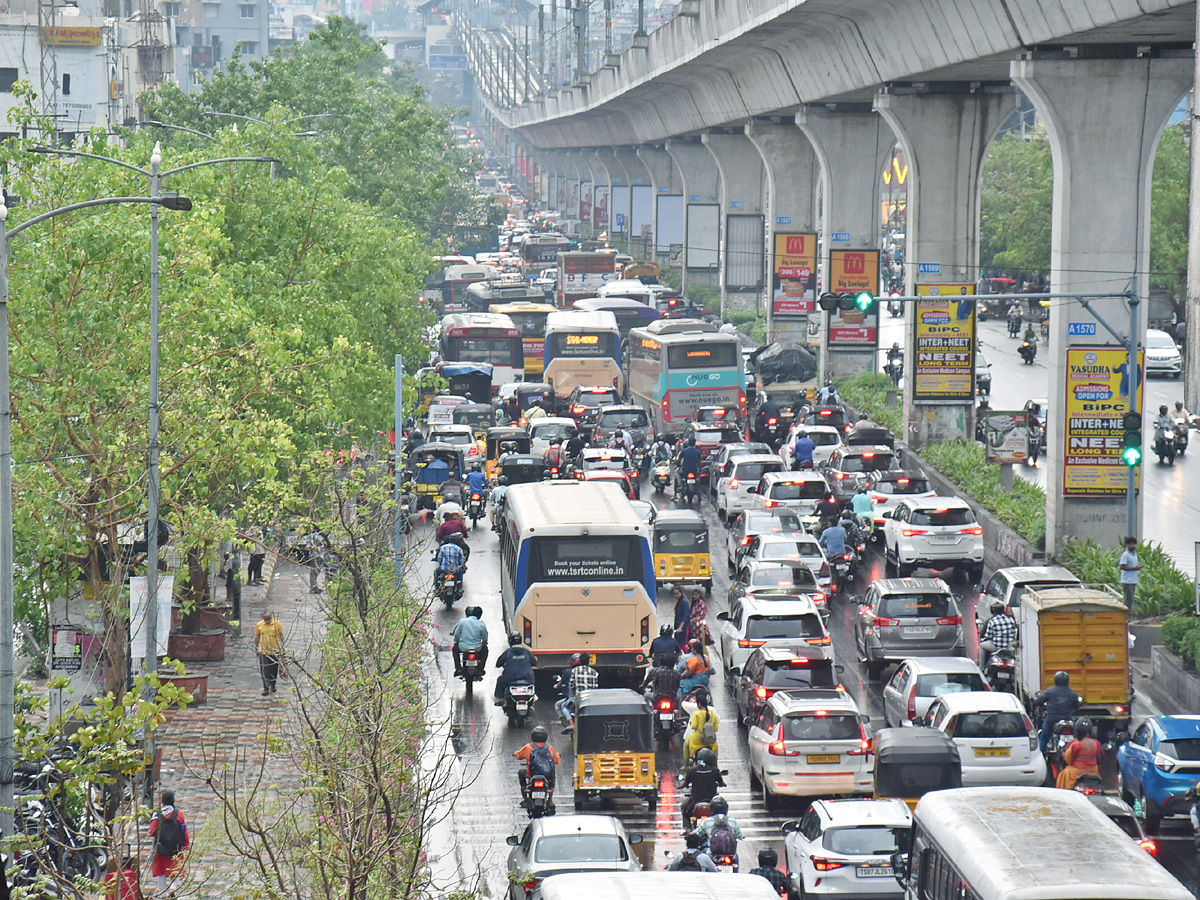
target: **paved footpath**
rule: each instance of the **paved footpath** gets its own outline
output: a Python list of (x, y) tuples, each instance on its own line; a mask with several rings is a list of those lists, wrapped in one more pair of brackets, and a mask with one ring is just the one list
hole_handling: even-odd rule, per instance
[[(323, 633), (320, 598), (310, 592), (308, 568), (287, 560), (277, 560), (270, 554), (265, 572), (266, 586), (242, 586), (242, 637), (229, 636), (223, 662), (194, 664), (199, 670), (210, 672), (207, 703), (172, 713), (160, 734), (162, 756), (160, 789), (174, 789), (193, 839), (186, 883), (178, 893), (181, 898), (221, 898), (227, 900), (252, 895), (249, 882), (256, 880), (253, 863), (235, 856), (222, 821), (222, 809), (209, 781), (238, 787), (244, 799), (247, 789), (256, 787), (266, 796), (285, 794), (298, 785), (300, 773), (289, 753), (267, 752), (264, 736), (286, 739), (274, 746), (287, 746), (287, 736), (296, 733), (290, 717), (293, 682), (280, 678), (277, 695), (264, 697), (253, 643), (254, 625), (270, 608), (284, 627), (284, 643), (289, 655), (307, 659), (309, 649)], [(149, 876), (149, 858), (143, 858), (143, 889), (152, 893), (154, 882)]]

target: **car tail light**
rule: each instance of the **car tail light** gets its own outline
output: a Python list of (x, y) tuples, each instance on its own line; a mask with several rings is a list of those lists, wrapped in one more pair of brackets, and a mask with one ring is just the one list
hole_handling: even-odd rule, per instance
[(1157, 845), (1153, 840), (1147, 839), (1138, 840), (1138, 845), (1153, 857), (1156, 857), (1157, 851)]
[(777, 505), (777, 502), (769, 499), (764, 501), (764, 508), (771, 508)]
[(810, 645), (831, 645), (831, 638), (827, 636), (824, 637), (812, 638), (806, 638), (806, 643)]
[(835, 472), (834, 475), (839, 481), (847, 477), (847, 473), (841, 472)]
[(822, 604), (826, 602), (826, 596), (822, 593), (818, 592), (811, 595), (814, 603), (818, 605)]
[(906, 478), (900, 478), (896, 480), (896, 484), (906, 485), (910, 483), (910, 479)]
[(816, 870), (822, 872), (834, 870), (844, 867), (846, 863), (836, 860), (818, 857), (813, 857), (812, 862)]
[(766, 641), (760, 640), (747, 639), (743, 638), (738, 640), (738, 648), (746, 648), (759, 647), (764, 645)]
[(479, 449), (477, 445), (472, 445), (469, 451), (469, 455), (479, 455)]
[(659, 565), (659, 570), (660, 574), (665, 576), (666, 572), (666, 563), (665, 558), (664, 560), (660, 560)]
[(708, 568), (708, 562), (706, 558), (702, 558), (699, 567), (702, 572)]
[(927, 529), (913, 528), (905, 528), (901, 530), (904, 537), (911, 537), (917, 535), (923, 535), (929, 533)]
[(774, 690), (760, 686), (755, 689), (755, 696), (759, 699), (765, 700), (770, 698), (773, 694)]
[(907, 718), (911, 721), (915, 718), (917, 714), (916, 705), (916, 690), (915, 685), (910, 689), (907, 700), (906, 711)]
[(769, 754), (774, 756), (789, 757), (796, 757), (800, 755), (799, 750), (788, 750), (784, 741), (778, 740), (769, 744), (767, 748)]
[(979, 535), (983, 535), (983, 528), (979, 525), (973, 525), (961, 529), (960, 533), (964, 534)]
[(881, 627), (900, 626), (900, 620), (898, 619), (879, 617), (877, 616), (872, 618), (871, 623), (874, 627)]
[(885, 495), (875, 494), (871, 494), (870, 497), (872, 503), (879, 504), (885, 503), (887, 499)]
[(961, 625), (962, 623), (961, 615), (956, 615), (947, 617), (939, 618), (935, 621), (939, 625)]
[(1119, 715), (1119, 714), (1123, 714), (1128, 710), (1123, 706), (1119, 705), (1114, 708), (1115, 713)]
[(817, 412), (819, 416), (829, 416), (832, 414), (832, 410), (821, 410)]
[(527, 618), (523, 618), (523, 637), (525, 645), (531, 645), (532, 641), (532, 622)]
[(870, 459), (877, 455), (873, 452), (865, 452), (860, 455), (865, 459)]
[(740, 543), (742, 546), (746, 546), (750, 543), (751, 537), (749, 536), (745, 536), (741, 538)]
[(810, 661), (808, 658), (798, 657), (789, 659), (789, 668), (801, 668), (807, 666)]
[(869, 755), (872, 751), (873, 747), (871, 739), (869, 739), (862, 724), (860, 724), (860, 742), (859, 747), (847, 751), (849, 756), (862, 756)]
[(576, 405), (572, 407), (572, 412), (577, 415), (584, 413), (586, 408), (581, 405)]
[(731, 478), (728, 483), (729, 489), (734, 490), (738, 490), (740, 482), (737, 478)]

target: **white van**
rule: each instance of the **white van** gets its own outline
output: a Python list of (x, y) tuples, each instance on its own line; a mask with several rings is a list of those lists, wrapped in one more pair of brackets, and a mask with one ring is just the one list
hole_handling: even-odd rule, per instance
[(779, 895), (765, 878), (755, 875), (743, 874), (655, 871), (624, 873), (573, 873), (549, 876), (541, 885), (540, 900), (662, 900), (779, 900)]

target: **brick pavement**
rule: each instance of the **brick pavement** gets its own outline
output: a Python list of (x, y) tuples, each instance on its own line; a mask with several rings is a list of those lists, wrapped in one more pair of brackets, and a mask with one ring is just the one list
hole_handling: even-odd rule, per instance
[[(323, 632), (322, 611), (310, 589), (307, 567), (269, 555), (264, 574), (266, 586), (242, 587), (242, 637), (228, 636), (224, 661), (194, 664), (198, 670), (209, 672), (208, 703), (172, 713), (160, 734), (162, 753), (160, 789), (174, 789), (193, 839), (187, 879), (177, 896), (228, 900), (255, 895), (247, 882), (254, 880), (252, 863), (234, 855), (215, 793), (207, 781), (239, 787), (244, 798), (247, 789), (256, 789), (266, 798), (291, 794), (299, 785), (299, 772), (286, 748), (288, 735), (297, 733), (290, 717), (294, 683), (281, 678), (276, 696), (264, 697), (253, 642), (254, 625), (269, 607), (285, 629), (284, 643), (289, 654), (306, 659), (310, 647)], [(154, 889), (147, 858), (144, 864), (144, 888)], [(267, 736), (285, 739), (268, 750)]]

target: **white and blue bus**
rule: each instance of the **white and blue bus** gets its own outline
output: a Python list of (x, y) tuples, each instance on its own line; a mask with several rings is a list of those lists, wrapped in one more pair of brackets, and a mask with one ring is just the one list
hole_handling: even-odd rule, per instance
[(555, 396), (561, 405), (576, 387), (614, 387), (620, 395), (624, 395), (624, 375), (621, 369), (621, 337), (616, 317), (609, 311), (570, 310), (550, 313), (546, 320), (543, 381), (553, 385)]
[(746, 413), (745, 372), (741, 345), (737, 335), (719, 332), (713, 324), (694, 319), (665, 319), (629, 331), (627, 357), (630, 400), (651, 415), (656, 433), (681, 432), (700, 406), (722, 406), (736, 409), (739, 421), (744, 420)]
[(505, 629), (520, 634), (524, 645), (537, 656), (540, 670), (566, 669), (573, 653), (584, 653), (592, 666), (631, 675), (648, 664), (649, 645), (656, 633), (656, 587), (648, 528), (618, 487), (602, 482), (556, 482), (513, 485), (506, 494), (501, 541), (501, 590)]

